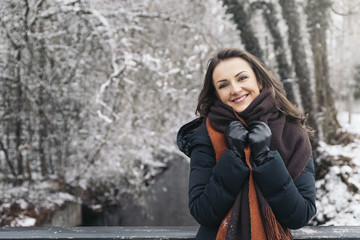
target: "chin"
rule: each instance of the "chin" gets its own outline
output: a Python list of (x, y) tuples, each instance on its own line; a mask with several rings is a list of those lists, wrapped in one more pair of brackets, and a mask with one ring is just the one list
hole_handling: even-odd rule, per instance
[(235, 112), (239, 113), (245, 110), (244, 108), (233, 108)]
[(233, 107), (234, 111), (239, 113), (245, 110), (248, 106), (243, 106), (239, 107)]

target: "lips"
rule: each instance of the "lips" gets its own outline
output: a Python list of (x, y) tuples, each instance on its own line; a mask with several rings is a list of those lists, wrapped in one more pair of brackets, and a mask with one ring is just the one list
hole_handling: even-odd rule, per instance
[(230, 101), (234, 103), (239, 103), (246, 99), (246, 97), (250, 94), (246, 94), (242, 95), (232, 100)]

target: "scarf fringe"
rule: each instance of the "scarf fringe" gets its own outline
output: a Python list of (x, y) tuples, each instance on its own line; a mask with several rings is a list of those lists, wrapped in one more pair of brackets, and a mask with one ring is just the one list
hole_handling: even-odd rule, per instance
[(216, 240), (224, 240), (226, 238), (226, 234), (228, 229), (228, 225), (230, 221), (230, 217), (232, 212), (232, 209), (231, 209), (223, 220), (219, 228), (217, 233)]
[(270, 207), (271, 206), (266, 206), (263, 212), (263, 219), (267, 222), (264, 224), (267, 237), (268, 240), (275, 240), (273, 239), (282, 240), (293, 240), (293, 238), (289, 230), (282, 227), (276, 219)]

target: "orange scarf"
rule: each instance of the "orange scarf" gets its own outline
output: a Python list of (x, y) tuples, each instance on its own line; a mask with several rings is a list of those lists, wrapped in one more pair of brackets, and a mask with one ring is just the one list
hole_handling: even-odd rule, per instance
[[(248, 204), (250, 220), (250, 226), (244, 227), (248, 224), (232, 224), (232, 219), (235, 219), (235, 222), (239, 221), (241, 212), (237, 211), (233, 211), (234, 206), (229, 212), (222, 222), (218, 230), (216, 240), (231, 239), (239, 239), (238, 234), (244, 231), (249, 231), (250, 227), (250, 240), (269, 240), (282, 239), (289, 240), (293, 239), (289, 231), (281, 226), (276, 219), (271, 209), (254, 182), (252, 171), (252, 166), (250, 160), (250, 148), (249, 146), (244, 149), (246, 161), (250, 171), (248, 186), (249, 191), (243, 194), (248, 194)], [(224, 134), (214, 129), (210, 124), (209, 119), (207, 119), (206, 122), (207, 129), (216, 155), (216, 160), (217, 162), (226, 150), (227, 147), (225, 143)], [(236, 201), (241, 201), (243, 198), (238, 197)], [(240, 121), (241, 121), (246, 125), (243, 119), (238, 117)]]

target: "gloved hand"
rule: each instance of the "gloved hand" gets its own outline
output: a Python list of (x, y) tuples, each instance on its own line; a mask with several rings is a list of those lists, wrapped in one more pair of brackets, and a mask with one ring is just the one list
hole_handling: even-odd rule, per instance
[(248, 139), (251, 151), (251, 155), (254, 162), (256, 166), (258, 166), (262, 164), (266, 159), (267, 154), (270, 152), (270, 148), (269, 148), (271, 140), (272, 134), (270, 129), (267, 124), (261, 121), (253, 121), (248, 124), (249, 128), (249, 132)]
[(234, 121), (229, 124), (229, 126), (225, 134), (225, 138), (227, 142), (227, 146), (237, 154), (241, 159), (245, 161), (244, 149), (248, 144), (248, 138), (247, 140), (248, 135), (248, 131), (242, 122), (238, 121)]

